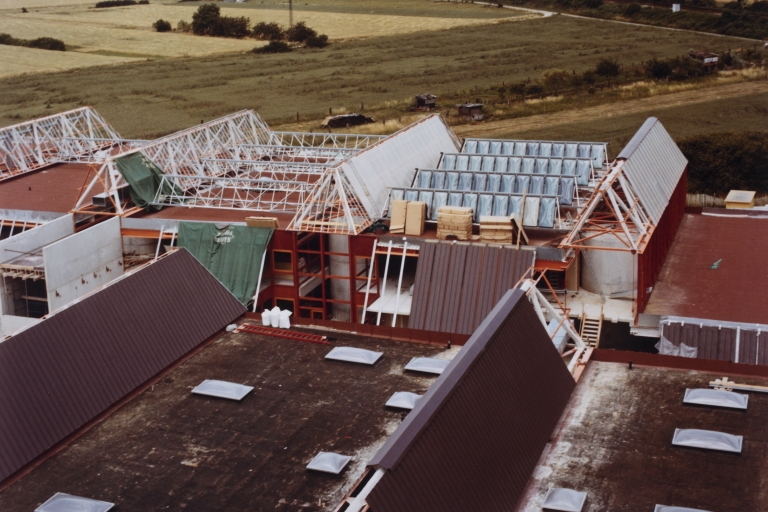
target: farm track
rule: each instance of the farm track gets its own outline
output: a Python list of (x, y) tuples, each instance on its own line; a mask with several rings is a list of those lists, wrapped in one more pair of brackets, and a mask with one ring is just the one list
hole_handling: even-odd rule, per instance
[(453, 126), (454, 131), (461, 137), (495, 137), (506, 136), (512, 133), (600, 119), (607, 119), (620, 115), (638, 114), (645, 112), (652, 116), (654, 111), (677, 107), (683, 105), (690, 105), (768, 92), (768, 80), (732, 84), (639, 99), (612, 103), (591, 107), (519, 118), (506, 119), (478, 124), (472, 124)]

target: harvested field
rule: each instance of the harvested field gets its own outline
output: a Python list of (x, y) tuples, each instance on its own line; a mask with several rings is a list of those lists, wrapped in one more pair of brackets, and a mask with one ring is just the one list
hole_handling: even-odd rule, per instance
[(605, 140), (611, 142), (611, 154), (615, 156), (648, 116), (658, 117), (674, 138), (679, 139), (706, 132), (752, 130), (768, 130), (768, 81), (762, 81), (732, 84), (700, 90), (682, 92), (549, 114), (458, 126), (454, 128), (459, 137), (515, 138), (581, 140), (585, 138), (592, 140)]
[[(60, 39), (77, 53), (66, 58), (71, 62), (77, 62), (77, 54), (96, 54), (129, 58), (156, 59), (170, 57), (209, 55), (226, 52), (245, 52), (265, 43), (251, 39), (235, 39), (204, 37), (181, 33), (157, 33), (150, 26), (158, 19), (168, 19), (174, 27), (179, 20), (190, 21), (198, 6), (186, 4), (155, 4), (96, 9), (86, 5), (46, 8), (27, 13), (0, 11), (0, 33), (9, 33), (18, 38), (31, 39), (45, 36)], [(493, 18), (404, 16), (329, 12), (301, 11), (296, 14), (297, 21), (304, 21), (319, 32), (326, 34), (333, 40), (401, 34), (427, 30), (442, 30), (465, 25), (495, 23)], [(259, 9), (223, 8), (222, 16), (248, 16), (254, 24), (261, 21), (287, 24), (287, 12), (283, 9)], [(21, 71), (47, 71), (63, 69), (48, 65), (49, 55), (27, 56), (28, 68)], [(0, 60), (0, 76), (19, 73), (15, 68), (4, 64), (18, 58), (10, 54), (7, 60)], [(528, 19), (539, 16), (504, 9), (507, 18)], [(85, 57), (78, 63), (80, 67), (100, 64), (98, 60)], [(482, 7), (473, 7), (477, 12), (484, 12)]]
[[(601, 57), (611, 55), (625, 62), (635, 59), (678, 55), (693, 47), (721, 50), (738, 45), (735, 39), (655, 29), (651, 27), (626, 27), (619, 33), (606, 32), (601, 21), (554, 16), (517, 23), (457, 27), (447, 30), (338, 42), (323, 50), (303, 50), (281, 55), (236, 54), (124, 64), (107, 72), (100, 68), (0, 80), (0, 126), (51, 113), (44, 105), (49, 101), (54, 113), (86, 104), (96, 107), (125, 137), (154, 137), (245, 108), (255, 109), (273, 125), (295, 122), (297, 111), (302, 121), (317, 119), (317, 126), (331, 106), (335, 113), (341, 106), (354, 113), (364, 103), (366, 113), (374, 106), (382, 107), (394, 100), (401, 117), (407, 115), (404, 99), (412, 101), (412, 95), (428, 91), (437, 95), (470, 94), (475, 87), (486, 87), (538, 77), (548, 68), (559, 67), (581, 71), (593, 67)], [(573, 43), (563, 46), (563, 39)]]
[(49, 51), (20, 47), (0, 45), (0, 75), (16, 75), (26, 73), (32, 73), (44, 71), (59, 71), (77, 68), (129, 62), (135, 61), (135, 58), (66, 52)]

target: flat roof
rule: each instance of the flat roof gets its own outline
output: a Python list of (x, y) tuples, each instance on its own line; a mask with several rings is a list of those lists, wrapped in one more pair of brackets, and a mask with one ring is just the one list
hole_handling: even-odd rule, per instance
[[(761, 510), (765, 508), (761, 489), (768, 476), (768, 459), (764, 456), (768, 435), (764, 426), (768, 421), (768, 394), (750, 393), (747, 411), (683, 404), (685, 388), (705, 388), (722, 374), (635, 365), (631, 371), (626, 364), (591, 361), (584, 372), (552, 438), (528, 484), (528, 491), (516, 510), (527, 512), (538, 512), (549, 487), (564, 487), (588, 493), (585, 510), (636, 511), (653, 511), (656, 504), (669, 505), (722, 512), (740, 510)], [(742, 454), (736, 454), (673, 446), (672, 439), (676, 428), (706, 429), (744, 436)], [(734, 377), (735, 382), (766, 386), (768, 380), (754, 377)]]
[[(58, 491), (116, 503), (119, 510), (295, 510), (318, 511), (337, 505), (362, 473), (368, 461), (408, 413), (385, 408), (384, 404), (396, 390), (422, 394), (435, 379), (402, 370), (412, 356), (435, 356), (443, 350), (436, 346), (326, 332), (322, 333), (338, 337), (331, 345), (360, 347), (385, 353), (374, 366), (323, 360), (333, 346), (245, 333), (226, 333), (36, 469), (0, 493), (0, 509), (9, 512), (33, 510)], [(240, 402), (193, 395), (190, 391), (207, 378), (254, 386), (254, 390)], [(310, 472), (304, 468), (320, 450), (354, 456), (354, 460), (340, 476)]]
[[(89, 164), (83, 163), (65, 163), (55, 165), (20, 175), (0, 182), (0, 204), (5, 209), (25, 210), (49, 212), (69, 213), (75, 206), (85, 183), (89, 168)], [(102, 185), (97, 185), (98, 190), (92, 191), (93, 195), (104, 192)]]
[(768, 323), (768, 310), (765, 306), (765, 295), (768, 288), (768, 267), (764, 266), (765, 256), (768, 252), (768, 218), (727, 215), (722, 216), (685, 214), (644, 313), (751, 323)]

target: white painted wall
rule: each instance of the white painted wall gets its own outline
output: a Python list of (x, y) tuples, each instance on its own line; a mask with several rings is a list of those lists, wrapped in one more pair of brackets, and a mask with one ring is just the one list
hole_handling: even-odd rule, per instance
[(123, 257), (120, 219), (116, 217), (87, 229), (65, 239), (45, 247), (43, 251), (47, 288), (49, 312), (53, 312), (101, 286), (119, 277), (124, 273), (122, 257)]
[(24, 252), (29, 252), (52, 243), (75, 233), (73, 216), (69, 214), (42, 225), (17, 234), (12, 237), (0, 241), (0, 262), (6, 262), (14, 258)]

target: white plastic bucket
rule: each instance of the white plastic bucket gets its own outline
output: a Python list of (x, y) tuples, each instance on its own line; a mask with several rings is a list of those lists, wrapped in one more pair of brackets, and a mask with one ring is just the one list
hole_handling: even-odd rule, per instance
[(263, 326), (268, 327), (271, 325), (271, 320), (272, 314), (270, 310), (266, 310), (261, 313), (261, 317)]
[(290, 322), (289, 318), (292, 313), (288, 310), (284, 310), (280, 312), (279, 319), (279, 327), (285, 329), (289, 329), (291, 325), (290, 326)]
[(271, 317), (270, 319), (271, 323), (271, 327), (276, 328), (280, 327), (279, 326), (279, 321), (280, 313), (281, 311), (279, 307), (275, 306), (271, 311)]

